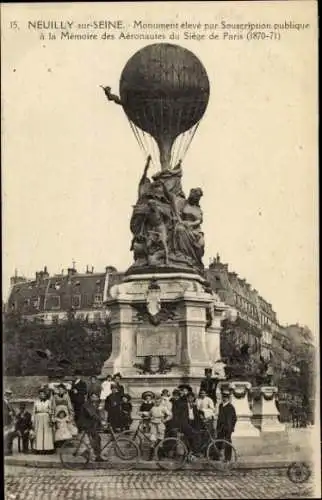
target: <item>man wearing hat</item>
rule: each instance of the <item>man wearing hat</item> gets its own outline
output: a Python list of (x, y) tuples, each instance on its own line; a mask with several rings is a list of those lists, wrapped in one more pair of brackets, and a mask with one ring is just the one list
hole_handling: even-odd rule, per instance
[(117, 391), (121, 394), (122, 397), (125, 392), (124, 387), (125, 386), (121, 385), (121, 379), (122, 377), (120, 373), (118, 372), (119, 373), (115, 373), (113, 377), (113, 382), (116, 386), (117, 387)]
[(211, 398), (214, 404), (217, 402), (216, 391), (218, 381), (216, 379), (212, 378), (212, 369), (210, 368), (206, 368), (205, 371), (205, 377), (202, 379), (199, 392), (204, 391), (205, 391), (207, 397)]
[(81, 379), (81, 375), (79, 370), (75, 370), (75, 378), (72, 384), (70, 392), (70, 398), (74, 409), (75, 421), (77, 428), (78, 426), (78, 422), (80, 415), (82, 407), (85, 403), (87, 392), (87, 386), (85, 382)]
[[(231, 436), (234, 431), (237, 420), (236, 412), (234, 407), (230, 401), (230, 392), (226, 389), (222, 389), (222, 403), (220, 403), (219, 408), (217, 424), (217, 439), (222, 439), (227, 441), (231, 443)], [(231, 448), (227, 447), (225, 450), (225, 460), (230, 462), (231, 456)]]
[(179, 428), (182, 433), (184, 434), (188, 441), (192, 452), (197, 453), (199, 449), (199, 436), (197, 431), (191, 424), (196, 421), (196, 409), (193, 403), (194, 397), (191, 387), (187, 384), (181, 384), (179, 387), (181, 397), (172, 399), (172, 420), (170, 424), (170, 429)]
[(22, 449), (23, 453), (28, 453), (29, 449), (29, 435), (32, 428), (32, 417), (31, 413), (26, 410), (26, 403), (21, 403), (19, 407), (19, 411), (16, 422), (15, 429), (18, 434), (22, 439)]
[(105, 410), (108, 416), (108, 421), (112, 428), (115, 433), (121, 426), (121, 410), (122, 394), (118, 390), (116, 383), (112, 383), (111, 387), (112, 393), (106, 398), (105, 405)]

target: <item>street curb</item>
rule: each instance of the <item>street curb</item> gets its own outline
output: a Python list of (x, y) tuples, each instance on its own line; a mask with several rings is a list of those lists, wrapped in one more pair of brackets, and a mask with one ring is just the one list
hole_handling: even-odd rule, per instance
[[(266, 469), (285, 469), (290, 465), (290, 461), (274, 461), (262, 462), (264, 461), (254, 462), (241, 461), (235, 465), (232, 470), (238, 470), (243, 471)], [(5, 457), (5, 465), (33, 468), (47, 468), (64, 469), (61, 463), (57, 461), (45, 461), (35, 460), (31, 462), (22, 458)], [(135, 466), (130, 470), (149, 470), (153, 471), (155, 470), (162, 471), (155, 462), (142, 461)], [(91, 463), (82, 470), (100, 469), (117, 470), (127, 470), (125, 469), (112, 467), (108, 464), (99, 464)], [(205, 470), (204, 464), (187, 464), (180, 470), (197, 471)], [(221, 472), (208, 466), (207, 470), (212, 470), (215, 472)]]

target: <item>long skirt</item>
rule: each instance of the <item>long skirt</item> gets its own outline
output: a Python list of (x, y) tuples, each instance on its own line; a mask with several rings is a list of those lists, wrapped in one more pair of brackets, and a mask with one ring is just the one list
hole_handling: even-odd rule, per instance
[(50, 424), (50, 417), (48, 413), (35, 413), (34, 424), (35, 433), (34, 450), (37, 451), (54, 451), (54, 437), (53, 428)]

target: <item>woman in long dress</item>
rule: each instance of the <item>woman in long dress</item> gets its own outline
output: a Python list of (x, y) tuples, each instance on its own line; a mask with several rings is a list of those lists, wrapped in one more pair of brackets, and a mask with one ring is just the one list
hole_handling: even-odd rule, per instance
[(36, 453), (46, 454), (47, 453), (54, 453), (54, 440), (53, 417), (53, 409), (51, 401), (47, 397), (46, 392), (42, 389), (40, 389), (39, 394), (39, 398), (35, 401), (33, 413), (33, 422), (35, 434), (34, 449)]

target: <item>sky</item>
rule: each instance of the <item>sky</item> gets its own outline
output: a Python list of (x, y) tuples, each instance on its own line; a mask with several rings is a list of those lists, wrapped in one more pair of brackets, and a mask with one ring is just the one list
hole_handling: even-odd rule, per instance
[[(18, 273), (31, 278), (46, 265), (52, 274), (71, 266), (73, 259), (81, 272), (89, 265), (102, 272), (108, 264), (125, 271), (131, 264), (129, 221), (145, 159), (136, 141), (121, 107), (107, 102), (99, 85), (109, 85), (116, 94), (122, 69), (130, 57), (151, 41), (121, 40), (39, 40), (39, 32), (27, 29), (27, 20), (48, 20), (84, 22), (95, 19), (121, 19), (129, 26), (137, 19), (152, 23), (182, 22), (203, 23), (226, 21), (235, 23), (292, 21), (311, 24), (309, 29), (283, 31), (280, 40), (251, 41), (247, 40), (180, 40), (176, 42), (194, 52), (206, 68), (210, 82), (211, 92), (207, 110), (183, 162), (183, 185), (186, 193), (193, 187), (200, 186), (204, 193), (202, 203), (206, 249), (204, 264), (217, 254), (254, 287), (272, 304), (282, 324), (298, 323), (307, 325), (317, 333), (318, 303), (318, 171), (317, 38), (315, 2), (277, 2), (239, 3), (231, 2), (206, 3), (188, 2), (183, 13), (182, 4), (149, 4), (149, 13), (145, 4), (63, 4), (2, 5), (2, 119), (3, 287), (4, 299), (8, 296), (10, 278), (16, 268)], [(11, 19), (17, 20), (20, 30), (9, 29)]]

